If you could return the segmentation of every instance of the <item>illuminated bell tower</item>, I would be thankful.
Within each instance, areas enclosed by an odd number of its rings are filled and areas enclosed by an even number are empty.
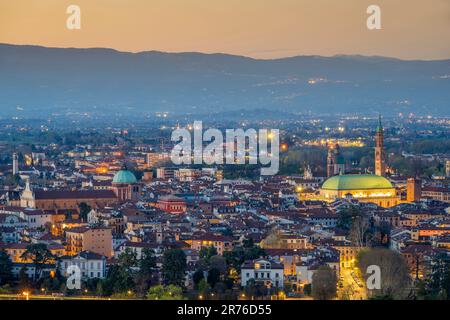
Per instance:
[[[384,176],[386,171],[385,166],[384,142],[383,132],[383,128],[381,122],[381,115],[380,115],[375,137],[375,174],[379,176]]]
[[[328,144],[327,166],[327,177],[332,177],[335,173],[334,174],[335,169],[334,169],[336,162],[336,155],[334,151],[334,147],[332,144]]]
[[[327,167],[327,177],[332,177],[332,176],[345,173],[345,160],[342,156],[340,151],[340,147],[338,143],[333,144],[329,144],[328,146]]]

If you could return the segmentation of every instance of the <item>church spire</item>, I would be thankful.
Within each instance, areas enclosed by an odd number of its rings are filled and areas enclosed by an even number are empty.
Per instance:
[[[383,131],[383,129],[381,119],[381,114],[379,114],[378,123],[378,125],[376,131],[379,132]]]
[[[30,184],[30,182],[29,178],[25,180],[27,181],[26,182],[25,191],[32,192]]]

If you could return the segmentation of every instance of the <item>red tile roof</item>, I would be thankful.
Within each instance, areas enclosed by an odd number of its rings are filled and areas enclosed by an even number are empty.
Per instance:
[[[49,191],[39,190],[34,191],[36,201],[37,200],[41,200],[64,199],[115,199],[117,198],[114,192],[110,190],[100,190],[78,191],[54,190]]]

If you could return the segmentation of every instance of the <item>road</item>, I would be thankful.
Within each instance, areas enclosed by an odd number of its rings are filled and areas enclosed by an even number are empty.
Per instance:
[[[341,271],[342,287],[340,287],[338,291],[338,295],[341,299],[343,298],[353,300],[365,300],[367,297],[364,283],[363,279],[358,279],[353,269],[346,269],[342,268]]]

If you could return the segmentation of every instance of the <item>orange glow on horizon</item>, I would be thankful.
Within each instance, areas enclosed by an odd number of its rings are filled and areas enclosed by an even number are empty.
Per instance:
[[[27,44],[57,47],[104,47],[133,52],[154,50],[170,52],[198,52],[213,53],[220,52],[262,58],[273,58],[300,55],[319,55],[354,54],[390,56],[408,59],[442,59],[450,57],[450,47],[448,42],[441,39],[450,39],[450,2],[441,0],[409,0],[406,5],[403,1],[376,0],[382,11],[382,30],[370,31],[366,28],[367,8],[373,0],[348,0],[344,1],[326,0],[219,0],[215,1],[197,0],[95,0],[78,0],[74,2],[81,8],[81,30],[70,30],[66,28],[66,8],[75,1],[67,0],[15,0],[0,2],[0,43]]]

